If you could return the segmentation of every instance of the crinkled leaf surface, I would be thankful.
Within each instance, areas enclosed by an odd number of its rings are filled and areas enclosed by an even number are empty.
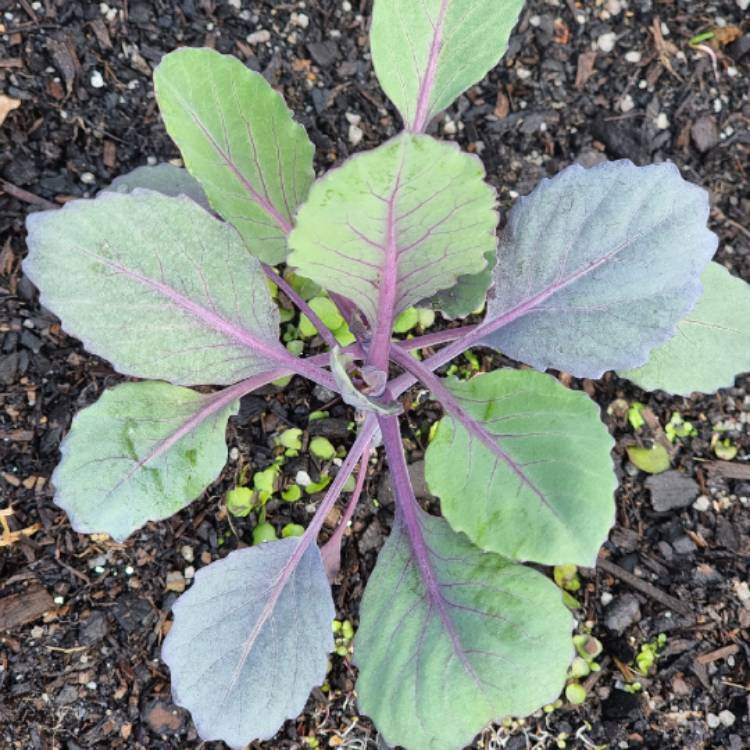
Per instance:
[[[376,149],[354,157],[318,181],[299,212],[297,226],[290,236],[290,264],[297,267],[301,274],[328,289],[354,300],[374,328],[378,322],[378,307],[393,316],[442,289],[452,288],[459,276],[480,271],[486,266],[485,254],[494,251],[496,219],[494,191],[483,181],[484,169],[477,158],[461,153],[456,147],[425,136],[402,134]]]
[[[696,303],[701,293],[700,276],[716,249],[717,237],[706,228],[709,206],[707,192],[683,180],[673,164],[638,167],[627,161],[606,163],[587,170],[574,165],[550,180],[544,180],[531,194],[514,205],[498,254],[486,322],[500,328],[484,338],[484,343],[539,369],[556,368],[580,377],[596,378],[609,369],[625,370],[644,365],[651,350],[673,336],[677,324]]]
[[[75,530],[84,533],[104,532],[121,542],[147,521],[167,518],[199,496],[220,473],[227,459],[225,432],[228,418],[238,410],[238,395],[230,391],[207,395],[197,393],[189,389],[158,382],[125,383],[105,392],[98,401],[78,413],[61,447],[63,459],[54,472],[55,503],[66,511]]]
[[[465,746],[490,721],[508,715],[525,716],[559,696],[572,655],[571,639],[572,617],[562,603],[560,590],[540,573],[493,554],[483,553],[441,519],[429,516],[417,508],[419,523],[429,554],[428,566],[440,595],[430,596],[415,561],[411,541],[399,515],[364,592],[354,653],[359,672],[357,687],[361,711],[372,718],[387,742],[415,750],[454,750]]]
[[[261,75],[248,69],[239,59],[207,49],[182,48],[165,56],[154,73],[156,95],[168,132],[179,147],[188,170],[200,181],[214,210],[238,229],[251,253],[267,263],[277,264],[286,257],[286,236],[291,228],[296,208],[306,197],[313,178],[313,147],[302,127],[294,121],[282,98]]]
[[[334,648],[331,625],[336,612],[318,548],[312,543],[299,555],[300,538],[289,538],[232,552],[229,556],[198,571],[194,585],[173,605],[174,621],[163,646],[162,658],[170,667],[174,701],[189,710],[203,740],[222,740],[235,749],[246,746],[251,740],[272,738],[285,720],[300,714],[312,688],[325,681],[328,653]]]
[[[447,318],[453,320],[465,317],[484,307],[488,290],[492,280],[492,273],[496,259],[496,252],[494,251],[484,254],[489,266],[478,274],[461,276],[453,287],[438,292],[430,298],[421,302],[419,306],[439,311]]]
[[[141,166],[126,174],[115,178],[110,186],[104,189],[108,191],[123,193],[130,193],[139,188],[152,190],[168,196],[186,195],[207,210],[211,209],[209,203],[201,184],[185,169],[168,163],[163,163],[153,166]]]
[[[652,352],[648,362],[642,368],[619,373],[647,390],[663,390],[673,394],[688,395],[693,392],[709,393],[732,385],[737,374],[750,371],[750,286],[716,263],[710,263],[702,275],[703,293],[696,306],[679,324],[675,337]]]
[[[119,372],[137,377],[166,380],[178,384],[229,384],[271,368],[263,353],[278,348],[278,310],[271,299],[260,264],[247,253],[237,232],[186,197],[172,198],[149,191],[136,191],[132,196],[105,191],[95,200],[73,201],[60,210],[32,214],[27,218],[29,254],[23,265],[27,275],[41,290],[41,303],[58,315],[67,331],[82,340],[89,351],[109,359]]]
[[[615,517],[614,491],[617,485],[610,453],[614,443],[600,417],[598,406],[582,392],[567,389],[551,376],[530,370],[503,369],[464,381],[446,379],[444,383],[491,440],[483,440],[451,417],[443,417],[426,454],[425,475],[431,491],[440,498],[442,513],[456,531],[464,531],[477,546],[516,560],[528,560],[549,565],[569,563],[592,567]]]
[[[371,40],[374,67],[383,89],[399,110],[408,128],[421,131],[437,113],[449,106],[461,93],[480,80],[497,64],[507,49],[509,37],[523,6],[523,0],[421,0],[414,2],[399,0],[376,0],[374,5]]]

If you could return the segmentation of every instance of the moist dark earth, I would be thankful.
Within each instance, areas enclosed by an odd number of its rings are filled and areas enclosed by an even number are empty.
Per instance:
[[[168,670],[159,660],[160,643],[170,624],[170,606],[196,569],[249,542],[256,518],[230,518],[223,497],[243,472],[265,468],[274,458],[273,434],[292,425],[346,447],[352,442],[349,408],[300,380],[246,397],[227,434],[231,457],[223,474],[204,496],[171,520],[138,531],[124,544],[76,534],[52,501],[51,473],[73,414],[123,378],[64,334],[57,319],[38,305],[36,292],[20,271],[25,248],[24,216],[89,195],[138,165],[179,158],[160,121],[150,78],[163,54],[181,45],[208,46],[236,55],[280,90],[316,145],[319,171],[398,132],[399,118],[376,84],[368,52],[369,0],[280,2],[198,0],[89,2],[0,0],[0,102],[17,104],[0,127],[0,507],[9,526],[0,550],[0,748],[74,750],[85,748],[224,749],[223,743],[201,743],[188,716],[171,703]],[[605,644],[600,671],[587,680],[587,702],[482,732],[472,748],[554,748],[567,735],[567,748],[750,748],[750,590],[747,583],[750,546],[750,378],[744,376],[716,395],[679,398],[646,394],[611,374],[594,383],[560,375],[562,381],[593,396],[617,441],[614,457],[619,479],[617,522],[595,570],[581,570],[579,633],[588,628]],[[639,164],[670,159],[693,181],[711,192],[711,227],[720,237],[719,261],[750,282],[750,193],[747,180],[750,163],[750,23],[745,0],[536,0],[527,6],[503,62],[432,125],[432,131],[480,155],[499,194],[503,219],[514,199],[569,164],[628,158]],[[276,738],[253,748],[379,747],[370,721],[358,715],[350,657],[333,656],[326,691],[315,690],[302,716],[286,723]],[[381,462],[373,460],[365,494],[344,545],[342,573],[333,589],[339,616],[357,623],[358,601],[394,513]],[[626,446],[665,441],[664,428],[675,411],[691,422],[696,433],[671,444],[672,471],[650,481],[627,460]],[[402,423],[411,462],[422,459],[428,425],[440,416],[434,402],[414,391]],[[308,522],[318,497],[294,503],[270,504],[269,519],[276,525]],[[633,676],[633,656],[661,632],[668,638],[650,675]],[[636,433],[623,412],[633,400],[646,404],[646,425]],[[302,468],[316,480],[324,466],[304,456],[284,465],[291,477]],[[729,463],[720,463],[712,443],[717,429],[738,451]],[[499,356],[480,351],[482,369],[503,363]],[[702,49],[689,44],[701,32],[714,32]],[[327,409],[329,419],[308,422],[312,409]],[[624,690],[637,677],[641,691]]]

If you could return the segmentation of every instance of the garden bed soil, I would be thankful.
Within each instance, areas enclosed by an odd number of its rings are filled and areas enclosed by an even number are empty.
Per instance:
[[[249,542],[254,518],[229,519],[221,498],[245,468],[261,469],[274,457],[271,435],[284,425],[327,436],[338,446],[351,443],[350,410],[302,381],[248,396],[227,431],[232,460],[205,496],[167,522],[147,526],[121,545],[101,536],[78,536],[52,502],[50,475],[73,414],[123,378],[65,334],[21,272],[27,212],[93,194],[118,175],[142,164],[179,157],[160,122],[150,77],[162,54],[181,45],[205,45],[236,55],[280,89],[316,146],[319,171],[396,133],[400,120],[376,84],[368,54],[369,0],[308,0],[304,2],[116,0],[107,4],[69,0],[0,0],[0,103],[13,106],[0,129],[0,492],[11,530],[29,531],[0,550],[0,746],[9,750],[223,749],[222,743],[201,743],[188,716],[171,703],[168,670],[158,659],[171,605],[195,569]],[[561,378],[595,397],[618,443],[614,455],[619,478],[617,522],[596,571],[583,571],[582,618],[605,645],[601,671],[589,679],[589,700],[506,729],[493,726],[479,737],[474,747],[553,747],[563,732],[571,748],[750,748],[750,591],[747,584],[750,547],[750,380],[746,375],[717,395],[681,399],[644,393],[611,375],[596,383]],[[604,159],[628,158],[639,164],[672,159],[686,178],[711,190],[713,228],[721,238],[718,260],[750,282],[750,193],[747,182],[750,148],[750,23],[743,0],[534,0],[528,4],[504,62],[433,125],[435,132],[481,155],[505,215],[514,198],[575,160],[588,166]],[[311,736],[323,747],[376,748],[375,730],[357,711],[351,660],[334,655],[326,693],[315,689],[305,713],[257,748],[292,749]],[[342,573],[333,592],[340,617],[357,622],[358,600],[392,520],[392,501],[378,461],[344,547]],[[646,403],[656,438],[675,410],[693,423],[697,434],[678,442],[671,473],[651,483],[626,460],[625,447],[636,439],[617,399]],[[437,406],[415,393],[403,422],[411,461],[421,460],[425,427],[438,416]],[[635,651],[664,632],[668,639],[653,673],[640,679],[642,692],[625,692]],[[307,523],[316,498],[270,507],[270,521]],[[710,438],[718,425],[739,449],[730,466],[716,464]],[[287,473],[305,469],[315,478],[322,467],[304,457],[284,465]],[[714,30],[708,51],[689,46],[692,36]],[[328,409],[330,419],[308,424],[310,409]],[[485,352],[481,364],[490,367],[502,360]]]

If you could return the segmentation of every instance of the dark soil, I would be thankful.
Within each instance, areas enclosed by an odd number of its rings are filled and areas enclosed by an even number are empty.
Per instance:
[[[1,551],[0,575],[0,746],[5,750],[78,750],[82,748],[222,748],[220,743],[200,743],[188,716],[171,704],[168,673],[158,650],[182,576],[250,540],[253,518],[230,520],[222,506],[223,494],[245,467],[263,468],[274,454],[270,435],[282,424],[308,429],[309,410],[326,407],[332,419],[313,425],[339,446],[350,442],[349,410],[301,382],[248,397],[227,435],[233,458],[210,492],[172,520],[140,530],[125,545],[72,532],[63,513],[53,505],[49,477],[73,414],[123,378],[64,334],[55,318],[37,305],[35,291],[19,270],[25,249],[23,221],[29,211],[90,194],[139,164],[178,157],[158,118],[150,77],[162,54],[180,45],[207,45],[238,56],[280,88],[315,142],[321,171],[352,152],[352,116],[361,117],[364,150],[397,131],[399,120],[377,85],[367,53],[370,0],[309,0],[305,2],[117,0],[108,5],[77,0],[0,0],[0,92],[20,102],[0,128],[0,489],[11,527],[32,532]],[[475,747],[553,747],[563,731],[570,747],[655,748],[750,748],[750,593],[748,579],[750,478],[717,473],[710,437],[720,423],[739,451],[728,474],[750,458],[750,377],[714,396],[685,399],[650,396],[615,378],[580,383],[598,402],[617,440],[616,463],[622,479],[617,523],[597,571],[584,571],[583,615],[604,644],[603,669],[591,680],[589,701],[510,728],[487,729]],[[640,164],[671,158],[689,179],[710,189],[713,201],[712,228],[721,236],[720,260],[736,274],[750,281],[750,193],[747,180],[750,150],[750,21],[737,0],[545,0],[532,0],[502,65],[458,102],[434,129],[482,156],[505,211],[515,197],[573,161],[628,158]],[[329,696],[316,690],[303,716],[287,723],[276,739],[253,747],[294,749],[310,735],[324,747],[375,748],[375,733],[367,720],[357,716],[350,660],[333,656]],[[697,435],[678,441],[672,467],[694,483],[670,494],[670,476],[647,489],[623,449],[637,437],[620,410],[621,399],[642,401],[651,408],[653,437],[677,410],[697,428]],[[343,574],[334,592],[340,616],[356,619],[359,596],[391,520],[391,509],[376,465],[344,551]],[[669,638],[653,674],[641,679],[642,693],[625,693],[635,651],[662,631]],[[429,402],[407,415],[414,462],[423,449],[415,429],[437,416]],[[303,502],[271,509],[272,522],[307,522],[314,507]],[[688,46],[695,33],[718,29],[714,55]],[[320,467],[304,458],[286,470],[305,469],[316,479]],[[270,31],[270,43],[248,43],[247,36],[261,29]]]

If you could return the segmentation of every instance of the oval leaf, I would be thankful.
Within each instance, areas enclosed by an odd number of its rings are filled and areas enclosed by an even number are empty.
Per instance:
[[[523,6],[523,0],[423,0],[417,3],[407,3],[402,0],[376,0],[374,6],[371,39],[373,62],[381,86],[397,107],[408,129],[423,131],[433,116],[450,105],[461,93],[482,79],[499,61],[507,49],[509,37]]]
[[[570,167],[551,180],[544,180],[531,194],[514,205],[500,248],[484,327],[494,331],[483,338],[484,343],[538,369],[556,368],[580,377],[598,378],[608,369],[630,369],[644,364],[651,350],[674,335],[676,325],[696,303],[701,293],[700,276],[716,249],[718,238],[705,227],[710,209],[707,192],[683,180],[673,164],[638,167],[625,160],[584,169],[579,166]]]
[[[710,263],[701,277],[704,291],[696,306],[678,325],[677,334],[669,341],[652,352],[649,360],[642,368],[618,373],[647,390],[663,390],[673,394],[686,395],[695,392],[711,393],[720,388],[731,386],[738,374],[750,371],[750,286],[716,263]]]
[[[327,670],[327,654],[334,648],[331,625],[336,613],[318,548],[311,543],[300,556],[299,538],[289,538],[233,552],[225,558],[198,571],[193,586],[173,605],[174,622],[164,642],[162,657],[171,669],[173,700],[190,711],[199,733],[204,740],[222,740],[235,749],[243,747],[254,739],[271,739],[286,719],[296,717],[302,710],[313,687],[323,683]]]
[[[187,197],[173,198],[149,191],[138,191],[131,195],[103,191],[96,200],[73,201],[60,210],[32,214],[27,219],[29,254],[24,263],[24,271],[41,290],[41,303],[60,317],[67,332],[81,339],[88,350],[111,361],[119,372],[137,377],[166,380],[180,385],[229,384],[269,369],[267,353],[278,349],[278,310],[271,299],[260,264],[247,253],[235,229],[213,217]]]
[[[442,512],[455,531],[464,531],[477,546],[517,560],[528,560],[551,565],[569,563],[592,567],[614,521],[616,479],[610,454],[614,442],[600,418],[598,407],[583,393],[567,389],[552,377],[529,370],[503,369],[462,382],[453,380],[444,381],[463,408],[475,420],[488,440],[483,439],[450,417],[442,418],[426,454],[425,476],[432,492],[440,498]]]
[[[184,48],[165,55],[154,74],[155,92],[168,132],[180,149],[187,168],[202,184],[214,209],[237,228],[252,254],[271,265],[282,262],[286,255],[286,236],[291,229],[296,208],[306,197],[313,178],[313,147],[302,127],[294,121],[282,97],[273,90],[263,76],[250,70],[237,58],[206,49]]]
[[[228,391],[207,395],[164,383],[146,382],[123,384],[105,392],[97,402],[78,413],[61,447],[62,460],[55,470],[52,480],[56,490],[54,502],[66,511],[75,530],[82,533],[104,532],[121,542],[146,522],[167,518],[199,496],[220,473],[227,459],[225,434],[228,418],[237,412],[239,394]]]
[[[387,741],[414,750],[453,750],[466,746],[489,721],[510,715],[525,716],[557,698],[565,682],[566,670],[573,656],[571,640],[572,617],[563,604],[560,590],[538,572],[475,548],[464,536],[453,532],[444,520],[429,516],[416,508],[426,562],[432,582],[426,585],[407,530],[398,516],[364,592],[354,653],[359,672],[357,687],[361,711],[371,717]]]
[[[139,188],[152,190],[161,194],[174,197],[185,195],[193,200],[206,210],[210,210],[209,202],[201,185],[186,169],[167,163],[163,163],[153,166],[141,166],[126,174],[115,178],[110,186],[104,189],[111,192],[130,193]]]
[[[484,170],[479,160],[426,136],[403,134],[374,150],[356,156],[317,182],[299,213],[297,226],[291,235],[289,264],[296,266],[302,275],[330,290],[354,300],[373,328],[385,326],[390,334],[395,316],[441,289],[451,288],[460,276],[481,271],[486,266],[485,253],[494,251],[496,219],[494,191],[483,181]]]

